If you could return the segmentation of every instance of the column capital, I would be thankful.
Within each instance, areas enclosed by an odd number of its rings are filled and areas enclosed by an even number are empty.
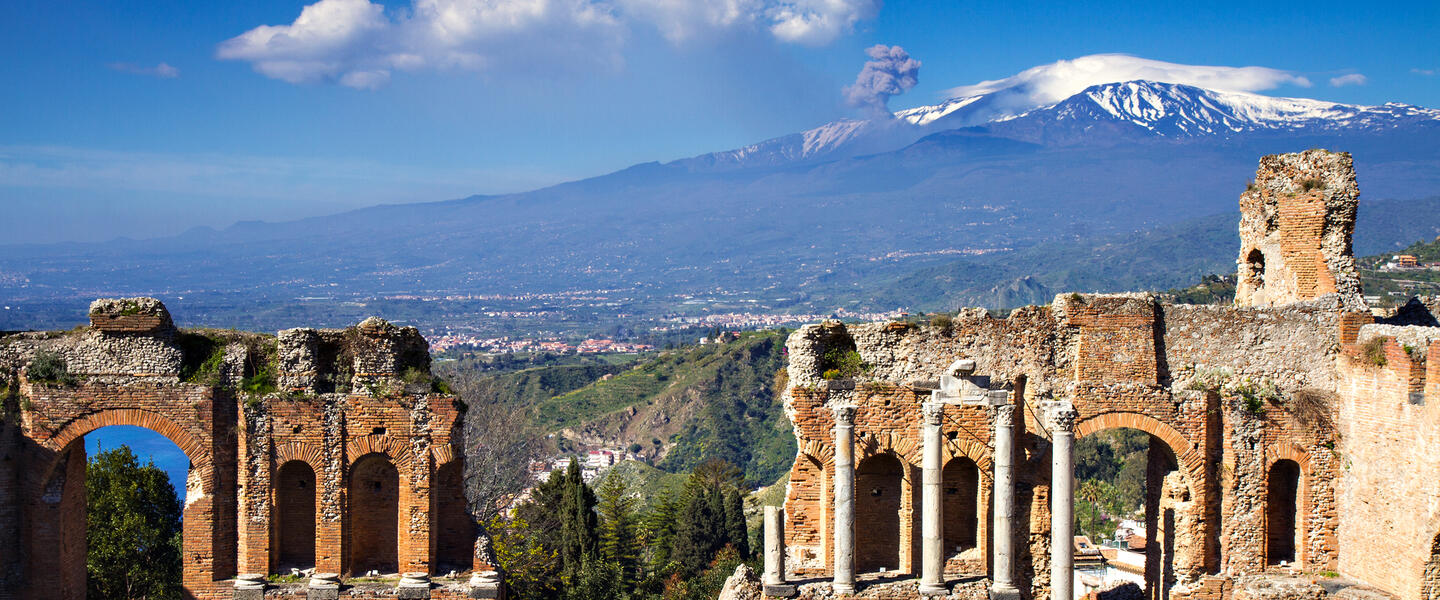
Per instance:
[[[1078,413],[1070,402],[1065,401],[1046,402],[1045,411],[1047,423],[1052,432],[1058,432],[1073,433],[1078,416]]]
[[[830,408],[832,412],[837,426],[853,426],[856,411],[856,407],[852,405],[837,405]]]
[[[1006,404],[1002,405],[994,406],[995,416],[998,423],[1006,423],[1013,422],[1015,407],[1013,404]]]
[[[921,408],[924,425],[941,425],[943,415],[944,403],[932,401],[922,403]]]

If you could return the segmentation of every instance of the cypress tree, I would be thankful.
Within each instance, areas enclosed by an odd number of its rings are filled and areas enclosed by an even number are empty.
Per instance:
[[[727,495],[725,505],[725,522],[728,540],[742,560],[748,560],[750,556],[749,539],[749,534],[743,510],[743,502],[739,489],[731,488]]]
[[[560,518],[561,522],[559,555],[562,579],[571,584],[579,581],[584,563],[596,557],[598,548],[597,519],[594,509],[597,503],[594,493],[583,480],[577,460],[572,460],[565,476]]]

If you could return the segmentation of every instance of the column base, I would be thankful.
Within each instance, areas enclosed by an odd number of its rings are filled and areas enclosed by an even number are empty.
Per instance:
[[[948,595],[949,591],[946,585],[942,583],[938,584],[933,584],[921,583],[919,586],[919,594],[922,596],[939,596]]]
[[[798,590],[794,585],[784,584],[764,584],[762,590],[764,596],[772,598],[790,598],[798,595]]]
[[[833,592],[836,596],[843,595],[853,595],[855,592],[855,586],[853,582],[849,583],[834,582],[831,587]]]
[[[998,585],[993,585],[990,589],[990,600],[1019,600],[1021,596],[1019,589],[1013,586],[1009,585],[1002,586]]]

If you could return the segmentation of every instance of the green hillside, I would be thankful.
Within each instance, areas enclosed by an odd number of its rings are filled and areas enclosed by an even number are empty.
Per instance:
[[[784,366],[784,342],[788,330],[746,332],[726,343],[689,346],[646,355],[631,363],[618,365],[597,364],[546,366],[496,374],[476,371],[477,365],[460,360],[440,368],[447,378],[473,378],[471,385],[456,387],[473,391],[466,401],[504,404],[528,411],[534,424],[543,431],[556,434],[556,446],[562,451],[585,445],[632,448],[652,459],[659,468],[672,473],[685,473],[706,459],[719,458],[741,467],[751,483],[771,483],[788,469],[797,450],[775,383],[776,375]]]

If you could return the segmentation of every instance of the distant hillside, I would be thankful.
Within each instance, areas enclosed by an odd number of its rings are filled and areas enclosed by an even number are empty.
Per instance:
[[[1028,304],[1048,304],[1057,293],[1159,290],[1191,285],[1210,274],[1232,274],[1239,246],[1238,213],[1224,213],[1126,233],[1043,243],[1013,253],[967,258],[920,269],[892,278],[866,281],[877,301],[913,306],[923,310],[951,310],[968,305],[1007,309]],[[1399,250],[1417,239],[1430,239],[1440,233],[1440,196],[1413,201],[1363,199],[1358,214],[1354,243],[1357,256]]]
[[[480,375],[473,388],[479,391],[473,401],[501,403],[530,412],[533,422],[544,431],[557,433],[561,451],[578,445],[628,448],[635,444],[663,470],[679,474],[710,458],[721,458],[741,467],[751,483],[771,483],[789,468],[796,450],[790,423],[786,419],[774,380],[785,364],[783,348],[786,330],[746,332],[736,340],[659,352],[626,366],[576,365],[542,367],[495,375]],[[465,361],[440,367],[446,377],[465,376]]]

